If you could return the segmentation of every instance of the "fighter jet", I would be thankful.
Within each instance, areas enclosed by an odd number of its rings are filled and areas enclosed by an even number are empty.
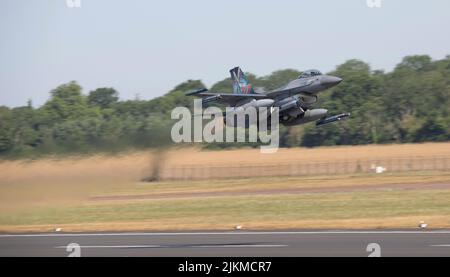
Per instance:
[[[200,97],[203,105],[208,105],[216,103],[224,104],[231,107],[236,110],[241,110],[250,107],[260,108],[261,107],[279,107],[279,122],[286,126],[292,126],[306,123],[316,121],[316,126],[320,126],[344,119],[350,116],[349,112],[328,117],[328,110],[320,108],[313,109],[312,106],[317,100],[317,94],[320,92],[335,86],[342,82],[341,78],[329,75],[325,75],[317,70],[306,70],[296,79],[279,88],[273,90],[267,91],[262,88],[254,88],[248,81],[247,77],[238,66],[230,70],[231,77],[233,84],[233,93],[225,93],[209,92],[206,88],[193,91],[185,95]]]

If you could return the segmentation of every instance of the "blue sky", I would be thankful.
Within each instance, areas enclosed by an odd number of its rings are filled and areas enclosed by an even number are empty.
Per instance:
[[[0,0],[0,105],[15,106],[24,105],[30,98],[37,107],[48,99],[50,90],[63,83],[75,80],[82,86],[85,93],[98,87],[115,87],[120,93],[121,99],[133,99],[137,94],[142,99],[149,99],[164,94],[178,84],[188,79],[200,79],[208,86],[228,76],[228,69],[238,65],[247,71],[260,75],[266,75],[278,69],[292,68],[300,70],[315,68],[328,72],[349,58],[358,58],[367,62],[375,69],[391,70],[405,55],[426,54],[437,60],[450,54],[450,14],[450,0],[381,0],[381,8],[368,8],[365,0],[317,0],[313,1],[295,0],[268,1],[264,0],[225,0],[158,1],[140,0],[81,0],[81,8],[68,8],[65,0]]]

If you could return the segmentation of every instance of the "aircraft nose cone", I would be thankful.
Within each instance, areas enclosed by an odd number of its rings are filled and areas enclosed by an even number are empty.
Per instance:
[[[337,85],[342,82],[342,79],[338,77],[332,76],[323,76],[323,78],[321,80],[321,85],[327,88],[333,87],[333,86]]]

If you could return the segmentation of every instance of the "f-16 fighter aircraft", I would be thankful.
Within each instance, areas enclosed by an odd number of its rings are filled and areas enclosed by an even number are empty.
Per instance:
[[[185,94],[189,96],[194,96],[202,98],[203,105],[218,103],[227,105],[236,109],[244,109],[248,107],[253,107],[257,108],[264,107],[279,107],[279,122],[286,126],[293,126],[315,121],[317,126],[328,124],[349,117],[349,112],[327,117],[328,111],[325,109],[311,109],[312,105],[316,102],[318,93],[341,83],[342,79],[334,76],[324,75],[319,70],[308,70],[303,72],[298,78],[275,90],[267,91],[261,88],[255,88],[249,83],[247,78],[238,66],[230,70],[231,78],[233,82],[233,93],[220,93],[208,92],[207,88],[198,90]]]

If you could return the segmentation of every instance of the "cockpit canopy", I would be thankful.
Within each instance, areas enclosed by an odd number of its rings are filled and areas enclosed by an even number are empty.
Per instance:
[[[299,77],[300,78],[307,78],[315,76],[322,75],[322,73],[318,70],[313,69],[311,70],[307,70],[302,73]]]

